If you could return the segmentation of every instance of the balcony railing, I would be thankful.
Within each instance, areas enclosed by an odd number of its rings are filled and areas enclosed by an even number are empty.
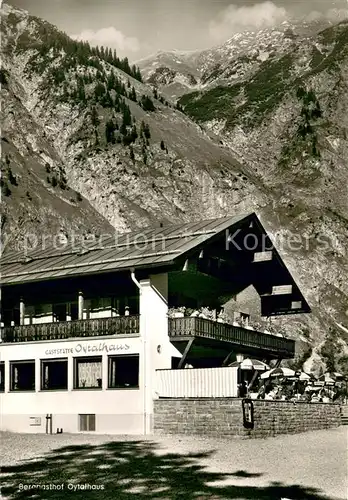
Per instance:
[[[139,333],[139,315],[132,316],[124,316],[109,318],[83,320],[27,325],[2,328],[2,342],[20,342],[46,340],[54,340],[81,337],[88,337],[112,335],[123,335]]]
[[[293,340],[264,333],[255,330],[251,330],[224,323],[221,323],[198,317],[184,317],[182,318],[173,318],[169,319],[169,331],[171,337],[185,337],[189,336],[203,337],[211,339],[225,341],[237,345],[282,354],[288,356],[293,357],[295,350],[295,343]]]
[[[2,342],[19,342],[62,339],[114,335],[127,335],[140,333],[140,315],[95,319],[64,322],[58,322],[10,327],[1,328]],[[168,324],[170,338],[182,338],[195,336],[228,342],[236,345],[282,354],[292,358],[294,352],[295,341],[240,327],[196,317],[183,317],[181,318],[170,318]]]

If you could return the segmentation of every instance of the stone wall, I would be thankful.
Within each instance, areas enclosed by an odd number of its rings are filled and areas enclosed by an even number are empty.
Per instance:
[[[250,438],[260,438],[287,433],[294,433],[340,426],[340,406],[336,404],[324,403],[313,403],[254,400],[254,428],[246,429],[243,425],[243,417],[242,400],[235,398],[177,398],[175,399],[159,399],[154,401],[154,433],[159,434],[195,434],[212,437],[235,436]]]

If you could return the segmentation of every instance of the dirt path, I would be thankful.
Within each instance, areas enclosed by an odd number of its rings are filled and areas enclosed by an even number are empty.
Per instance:
[[[35,498],[46,500],[72,497],[76,499],[172,499],[216,499],[265,500],[269,499],[314,500],[334,499],[347,500],[347,428],[340,428],[257,440],[221,439],[207,439],[194,437],[152,436],[147,437],[87,435],[58,435],[0,434],[0,442],[2,469],[2,488],[0,498],[14,500]]]

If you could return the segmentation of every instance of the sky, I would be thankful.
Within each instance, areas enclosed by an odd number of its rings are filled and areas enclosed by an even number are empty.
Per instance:
[[[273,26],[287,19],[298,18],[316,19],[323,15],[335,21],[348,16],[348,0],[233,0],[158,0],[6,0],[12,5],[27,10],[32,14],[45,19],[75,38],[88,40],[91,44],[115,47],[121,57],[128,56],[130,60],[135,61],[160,50],[193,50],[207,48],[223,42],[237,32]]]

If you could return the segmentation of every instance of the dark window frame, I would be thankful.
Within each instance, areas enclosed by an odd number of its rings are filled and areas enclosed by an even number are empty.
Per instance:
[[[125,390],[129,389],[134,390],[139,389],[139,363],[140,357],[138,353],[134,353],[136,354],[132,354],[108,355],[108,389],[114,389]],[[128,359],[134,358],[137,360],[137,383],[128,385],[125,382],[121,383],[117,383],[117,371],[115,376],[116,378],[116,382],[114,386],[112,383],[112,362],[116,360],[116,368],[117,366],[117,360],[122,360]]]
[[[96,414],[78,414],[78,428],[79,432],[95,432],[96,430]],[[83,420],[85,417],[85,423]],[[86,427],[84,428],[81,427]]]
[[[10,361],[10,392],[35,392],[36,390],[36,360],[34,359],[30,359],[26,360],[16,360]],[[26,364],[30,364],[34,365],[34,382],[33,386],[29,389],[18,388],[14,388],[14,370],[17,364],[18,365],[24,365]]]
[[[74,357],[73,360],[73,386],[74,390],[98,390],[102,389],[102,378],[100,379],[101,381],[100,386],[89,386],[79,387],[78,382],[78,364],[84,362],[100,362],[102,367],[102,373],[103,371],[103,357],[101,356],[83,356],[79,357]]]
[[[4,361],[0,361],[0,392],[5,392],[5,363]]]
[[[44,359],[40,359],[40,390],[43,391],[67,391],[68,389],[68,371],[69,373],[68,358],[66,357],[62,358],[56,358]],[[44,387],[44,374],[45,364],[51,364],[59,362],[63,363],[62,362],[66,363],[66,387],[56,388],[54,388]]]

